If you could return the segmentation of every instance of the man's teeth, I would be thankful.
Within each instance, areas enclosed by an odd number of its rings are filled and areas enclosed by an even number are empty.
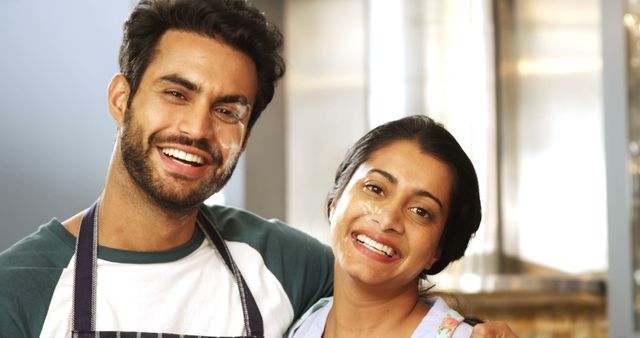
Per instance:
[[[377,251],[389,257],[391,257],[395,254],[394,250],[390,247],[388,246],[375,241],[367,236],[362,234],[357,234],[356,238],[359,242],[364,244],[364,245]]]
[[[181,160],[187,162],[194,163],[200,165],[204,164],[204,159],[200,156],[193,154],[187,153],[181,150],[173,148],[163,148],[162,151],[165,155]]]

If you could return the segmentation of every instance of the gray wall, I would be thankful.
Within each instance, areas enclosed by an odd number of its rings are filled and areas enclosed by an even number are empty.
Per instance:
[[[285,168],[286,149],[285,120],[285,102],[284,98],[286,85],[284,80],[279,83],[272,101],[263,113],[253,129],[244,155],[245,161],[244,172],[237,171],[233,178],[238,180],[242,177],[245,183],[243,191],[244,203],[245,208],[257,214],[267,218],[276,218],[284,220],[286,216],[285,197],[285,176],[287,172]],[[252,3],[263,11],[272,22],[283,30],[284,16],[284,0],[253,0]],[[229,190],[234,187],[230,185],[224,190]]]
[[[106,87],[111,77],[117,70],[117,55],[122,25],[129,7],[128,0],[106,1],[69,0],[64,1],[34,0],[30,1],[6,0],[0,2],[0,40],[1,44],[0,66],[0,138],[2,163],[0,170],[0,251],[52,218],[66,219],[89,205],[100,194],[113,142],[115,127],[106,109]]]

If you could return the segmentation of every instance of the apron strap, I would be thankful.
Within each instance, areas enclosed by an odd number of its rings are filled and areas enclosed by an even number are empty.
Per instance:
[[[91,332],[95,331],[95,297],[97,250],[97,211],[99,199],[85,213],[82,218],[77,239],[76,248],[74,285],[73,312],[72,327],[74,333]]]
[[[247,336],[263,336],[264,331],[263,324],[263,320],[260,311],[254,298],[249,288],[231,255],[222,236],[216,227],[215,222],[204,213],[199,211],[197,224],[203,231],[206,237],[214,244],[237,283],[242,304],[245,325],[245,329]]]
[[[96,287],[98,242],[97,238],[98,226],[97,221],[98,199],[85,213],[82,217],[76,244],[76,256],[74,282],[73,309],[72,327],[73,331],[73,337],[82,337],[86,334],[95,332]],[[241,300],[246,334],[252,337],[261,337],[264,333],[262,317],[256,302],[247,284],[234,261],[221,235],[215,226],[215,222],[203,213],[199,211],[197,224],[209,240],[215,247],[220,254],[227,267],[232,274],[238,287]]]

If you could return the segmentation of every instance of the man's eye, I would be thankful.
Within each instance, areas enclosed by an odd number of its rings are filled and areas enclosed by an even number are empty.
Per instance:
[[[167,90],[166,93],[176,98],[185,100],[185,96],[181,93],[177,91],[173,90]]]
[[[378,195],[383,195],[384,193],[384,191],[378,185],[368,183],[364,185],[365,189],[366,189]]]
[[[221,120],[227,123],[234,124],[239,122],[242,120],[242,116],[240,114],[237,110],[232,108],[232,106],[226,105],[221,105],[213,108],[214,114]]]
[[[243,123],[246,117],[250,114],[251,108],[250,104],[245,104],[241,102],[221,102],[213,105],[212,109],[212,113],[220,120],[226,123],[231,124]]]
[[[227,108],[221,107],[217,108],[216,107],[216,112],[226,115],[237,116],[237,114],[232,110]]]

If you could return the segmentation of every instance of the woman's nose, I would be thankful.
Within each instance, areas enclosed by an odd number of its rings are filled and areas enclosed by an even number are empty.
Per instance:
[[[404,233],[404,228],[402,220],[402,206],[398,202],[390,201],[379,206],[378,213],[374,215],[374,221],[376,221],[382,231],[393,231],[399,233]]]

